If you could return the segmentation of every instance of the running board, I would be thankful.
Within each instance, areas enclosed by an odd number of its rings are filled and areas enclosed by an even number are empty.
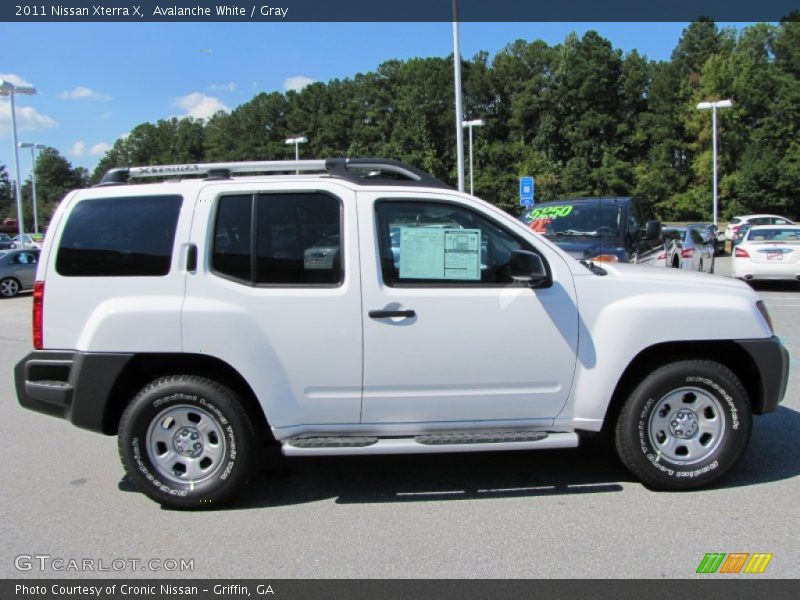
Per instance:
[[[579,441],[577,433],[549,433],[538,431],[516,431],[508,432],[486,431],[472,431],[429,434],[402,438],[382,438],[370,436],[299,436],[282,441],[282,453],[287,456],[362,455],[471,452],[570,448],[578,446]]]

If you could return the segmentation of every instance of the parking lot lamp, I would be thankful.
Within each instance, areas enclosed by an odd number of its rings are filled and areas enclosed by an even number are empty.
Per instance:
[[[711,102],[702,102],[696,105],[698,110],[712,109],[712,136],[713,158],[713,224],[717,226],[718,220],[718,196],[717,173],[717,108],[729,108],[734,105],[730,99]]]
[[[45,145],[25,142],[23,142],[18,144],[20,148],[30,148],[32,165],[31,169],[32,187],[33,216],[34,222],[34,233],[39,234],[37,205],[36,184],[36,177],[35,173],[36,163],[36,150],[41,150],[47,147]]]
[[[469,155],[470,177],[470,194],[474,196],[474,173],[473,150],[473,127],[482,127],[486,123],[481,119],[474,119],[476,120],[462,121],[462,127],[468,127],[469,131]]]
[[[299,160],[299,145],[309,142],[306,136],[300,136],[298,137],[287,138],[284,142],[288,145],[295,145],[295,160]],[[295,172],[299,175],[299,170]]]
[[[455,112],[456,126],[457,166],[458,191],[463,192],[465,187],[464,182],[464,171],[463,122],[462,93],[460,44],[459,35],[458,6],[458,0],[452,0],[453,24],[452,22],[454,51],[453,55],[454,65]]]
[[[15,112],[15,94],[35,95],[36,91],[35,87],[28,85],[16,85],[9,81],[0,78],[0,96],[9,96],[10,98],[14,153],[16,183],[16,196],[19,234],[21,241],[24,234],[24,217],[21,194],[18,148],[17,132]]]

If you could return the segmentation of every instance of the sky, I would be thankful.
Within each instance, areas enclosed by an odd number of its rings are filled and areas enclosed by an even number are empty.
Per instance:
[[[444,23],[40,23],[5,23],[0,23],[0,78],[16,83],[29,83],[37,87],[37,96],[16,96],[19,141],[43,144],[54,147],[75,166],[83,166],[91,171],[114,141],[142,122],[182,116],[207,117],[219,110],[231,110],[259,93],[297,89],[310,82],[345,78],[373,70],[386,60],[419,57],[446,57],[453,52],[452,23]],[[516,39],[543,39],[550,45],[562,42],[569,33],[595,30],[625,53],[635,49],[651,60],[667,60],[688,23],[464,23],[460,26],[461,54],[468,59],[483,50],[492,56]],[[0,98],[0,160],[14,180],[10,108],[8,98]],[[28,178],[31,163],[30,150],[20,150],[21,179]],[[740,27],[747,24],[719,24]]]

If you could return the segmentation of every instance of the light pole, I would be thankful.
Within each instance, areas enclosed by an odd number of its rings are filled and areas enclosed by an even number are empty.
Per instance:
[[[462,127],[468,127],[469,131],[469,154],[470,176],[470,195],[474,195],[474,174],[473,151],[473,127],[482,127],[486,123],[481,119],[474,119],[476,120],[462,121]]]
[[[718,220],[718,196],[717,173],[717,108],[731,108],[733,104],[731,100],[727,99],[713,102],[702,102],[696,105],[698,110],[712,109],[712,136],[713,158],[713,223],[716,227]]]
[[[455,113],[456,125],[457,157],[458,189],[462,193],[465,187],[464,182],[464,162],[463,131],[462,124],[463,118],[462,97],[461,69],[458,14],[458,0],[452,0],[453,24],[454,62]]]
[[[31,167],[32,188],[33,216],[34,222],[34,233],[39,235],[38,221],[37,206],[36,183],[36,177],[35,173],[36,163],[36,150],[41,150],[46,148],[46,145],[23,142],[18,144],[20,148],[30,148],[31,152],[32,169]]]
[[[295,160],[299,160],[299,145],[309,142],[306,136],[300,136],[298,137],[287,138],[285,141],[286,145],[295,145]],[[297,170],[295,174],[299,174],[299,170]]]
[[[0,79],[0,96],[10,96],[14,152],[16,183],[16,197],[20,240],[22,243],[24,232],[24,217],[21,194],[17,133],[15,113],[15,94],[36,95],[36,89],[31,85],[16,85],[6,80]]]

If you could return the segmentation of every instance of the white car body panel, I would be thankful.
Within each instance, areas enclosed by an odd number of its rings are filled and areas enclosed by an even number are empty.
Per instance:
[[[636,355],[652,345],[673,341],[767,338],[773,335],[756,307],[757,295],[743,283],[714,276],[638,266],[603,264],[608,275],[598,276],[503,211],[465,194],[428,188],[362,187],[344,181],[314,176],[286,176],[93,188],[69,195],[55,213],[36,278],[46,280],[44,315],[45,348],[100,352],[165,352],[202,354],[218,358],[237,370],[257,395],[278,440],[302,433],[367,433],[399,436],[444,429],[537,428],[561,431],[599,430],[618,378]],[[483,214],[533,244],[548,262],[553,275],[553,287],[534,290],[521,284],[492,288],[389,287],[381,281],[373,203],[379,198],[426,199],[454,202]],[[344,281],[339,287],[253,287],[218,276],[209,270],[217,194],[311,190],[330,192],[343,202]],[[55,254],[67,214],[75,202],[107,197],[176,193],[185,196],[178,221],[170,273],[163,277],[64,277],[55,272]],[[418,313],[414,324],[370,319],[367,311],[396,305],[413,309]],[[186,243],[197,244],[197,272],[186,273]]]
[[[581,320],[581,343],[573,396],[555,423],[582,429],[597,431],[601,428],[608,402],[626,368],[639,353],[653,345],[675,341],[769,338],[772,332],[756,308],[758,297],[746,284],[719,276],[681,271],[613,264],[602,266],[609,272],[606,277],[585,276],[575,277]]]
[[[184,255],[176,249],[173,253],[170,272],[164,277],[85,277],[63,276],[56,271],[56,255],[64,230],[63,215],[72,209],[77,202],[90,202],[94,199],[148,195],[179,194],[185,190],[169,190],[160,185],[148,185],[132,190],[126,186],[93,188],[68,196],[59,207],[48,232],[48,239],[41,257],[37,279],[46,279],[44,314],[45,347],[49,349],[67,349],[91,352],[180,352],[182,348],[180,333],[180,308],[183,302],[185,281],[185,272],[181,264]],[[187,239],[194,209],[194,196],[185,193],[177,224],[175,240]]]

